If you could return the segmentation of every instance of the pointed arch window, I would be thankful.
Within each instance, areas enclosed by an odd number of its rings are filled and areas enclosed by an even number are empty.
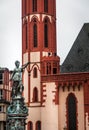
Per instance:
[[[33,102],[38,102],[38,90],[36,86],[33,90]]]
[[[45,20],[44,25],[44,47],[48,47],[48,25],[47,22],[48,24],[47,20]]]
[[[25,33],[26,37],[26,49],[28,49],[28,34],[27,30],[28,32],[27,27],[27,22],[25,23],[25,27],[26,35]]]
[[[44,0],[44,12],[48,12],[48,0]]]
[[[30,120],[30,122],[28,122],[28,130],[33,130],[33,124]]]
[[[41,121],[37,121],[36,124],[36,130],[41,130]]]
[[[35,23],[33,27],[33,39],[34,47],[37,47],[37,24]]]
[[[36,12],[37,10],[37,0],[33,0],[33,12]]]
[[[67,99],[67,108],[68,122],[68,130],[77,130],[77,119],[76,114],[77,116],[76,111],[76,99],[74,95],[73,94],[69,94],[68,98]]]
[[[33,71],[33,77],[36,78],[37,78],[37,68],[35,67]]]

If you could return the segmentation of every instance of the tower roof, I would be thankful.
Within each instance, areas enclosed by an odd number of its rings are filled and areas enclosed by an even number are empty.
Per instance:
[[[63,63],[61,67],[61,73],[65,73],[78,72],[85,72],[89,71],[89,23],[85,23],[82,28],[75,41],[66,58]]]

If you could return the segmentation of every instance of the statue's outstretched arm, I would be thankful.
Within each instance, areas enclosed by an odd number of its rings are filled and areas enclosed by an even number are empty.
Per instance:
[[[29,62],[28,62],[22,66],[22,70],[23,70],[31,63]]]

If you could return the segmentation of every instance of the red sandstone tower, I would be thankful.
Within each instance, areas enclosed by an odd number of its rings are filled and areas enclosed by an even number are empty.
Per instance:
[[[88,59],[83,57],[89,57],[89,54],[85,54],[87,48],[89,44],[86,44],[88,37],[88,32],[89,27],[85,26],[84,32],[82,29],[83,35],[79,35],[77,42],[81,40],[81,43],[77,43],[71,52],[73,52],[62,66],[62,71],[60,74],[59,60],[60,60],[58,56],[57,57],[56,46],[56,0],[22,0],[22,63],[24,64],[30,61],[30,64],[23,74],[23,80],[25,88],[24,95],[26,103],[29,109],[29,115],[27,121],[27,130],[61,130],[66,129],[71,130],[69,129],[76,130],[88,130],[89,128],[89,108],[88,110],[89,100],[88,92],[89,86],[89,73],[84,73],[88,71],[80,71],[80,68],[83,69],[87,70],[89,63],[87,64],[87,60],[82,61],[84,60],[82,59]],[[78,71],[75,71],[77,67]],[[87,47],[84,46],[87,45]],[[86,32],[85,34],[83,33]],[[85,36],[85,41],[84,39]]]
[[[24,73],[23,76],[23,80],[25,88],[25,90],[24,94],[26,101],[27,106],[28,104],[29,110],[28,124],[27,126],[28,130],[33,128],[33,130],[35,130],[35,126],[37,130],[41,130],[39,129],[46,130],[51,130],[53,129],[58,130],[58,118],[55,118],[58,116],[58,101],[54,99],[58,96],[55,83],[53,84],[49,84],[50,88],[44,83],[43,85],[42,81],[42,77],[51,75],[50,76],[59,74],[59,57],[57,56],[56,47],[56,0],[22,0],[22,63],[24,64],[30,61],[30,64],[28,68]],[[51,115],[47,118],[45,114],[50,114]],[[44,124],[48,122],[48,126]],[[57,105],[53,105],[52,103],[53,103],[57,104]],[[55,124],[53,127],[53,122],[55,122]],[[48,97],[48,92],[50,93]],[[51,112],[48,111],[51,109]],[[51,126],[49,125],[51,122]],[[53,107],[55,108],[51,108],[52,107]]]

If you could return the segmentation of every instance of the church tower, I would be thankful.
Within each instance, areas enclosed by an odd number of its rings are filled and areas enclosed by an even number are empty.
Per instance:
[[[57,76],[59,73],[59,57],[57,56],[56,35],[56,0],[22,0],[22,64],[27,64],[25,63],[30,62],[30,64],[23,74],[23,80],[25,88],[24,89],[24,93],[25,101],[29,109],[29,115],[27,121],[27,130],[58,130],[58,97],[57,83],[54,82],[52,77]],[[43,80],[45,78],[47,78],[47,76],[50,77],[51,83],[48,83],[50,82],[46,80],[46,84]]]

